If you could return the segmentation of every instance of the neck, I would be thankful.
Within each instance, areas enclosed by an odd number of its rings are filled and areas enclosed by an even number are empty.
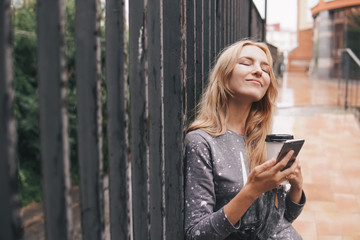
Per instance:
[[[249,114],[251,108],[251,104],[242,104],[238,102],[235,102],[230,100],[229,102],[228,109],[228,118],[226,124],[227,129],[228,129],[237,133],[245,135],[245,131],[246,121]]]

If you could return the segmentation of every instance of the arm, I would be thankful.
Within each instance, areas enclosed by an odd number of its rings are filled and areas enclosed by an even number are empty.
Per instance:
[[[300,162],[297,158],[292,166],[294,169],[293,173],[288,176],[289,183],[291,184],[291,187],[286,199],[286,203],[285,216],[289,222],[293,222],[300,214],[303,208],[306,201],[306,198],[302,188],[303,182],[303,181]]]
[[[280,162],[276,164],[276,160],[274,159],[269,160],[253,169],[250,174],[247,182],[243,189],[225,206],[225,212],[230,222],[234,225],[243,216],[246,211],[257,198],[261,194],[270,190],[278,187],[282,181],[286,179],[289,176],[295,175],[298,166],[296,161],[290,168],[283,171],[281,171],[286,165],[291,158],[293,151],[290,151]],[[293,192],[288,196],[296,201],[299,193],[297,187],[294,183],[293,188]],[[300,192],[300,196],[299,203],[301,199],[302,187]]]
[[[186,239],[204,239],[208,240],[213,239],[223,239],[236,229],[229,221],[226,216],[223,207],[217,211],[214,211],[216,200],[213,171],[210,149],[208,143],[199,135],[192,134],[185,139],[185,223]]]

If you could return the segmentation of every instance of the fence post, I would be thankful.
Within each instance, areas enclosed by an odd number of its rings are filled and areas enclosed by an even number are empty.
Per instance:
[[[253,0],[246,0],[248,3],[248,37],[252,37],[252,8]]]
[[[202,16],[203,20],[203,67],[203,88],[205,87],[208,80],[209,71],[210,65],[210,30],[209,32],[210,23],[209,12],[211,0],[203,0],[203,12]]]
[[[222,18],[222,14],[221,14],[223,9],[222,6],[222,0],[215,0],[216,2],[216,28],[215,26],[216,32],[216,49],[215,54],[217,57],[220,51],[221,51],[222,37],[222,29],[223,25]],[[214,60],[214,64],[215,66],[215,62]]]
[[[222,34],[221,49],[223,49],[226,45],[227,47],[227,1],[229,0],[221,0],[221,4],[222,4],[221,8],[222,22]]]
[[[234,18],[234,0],[230,0],[230,44],[232,44],[234,42],[235,36]]]
[[[150,209],[151,239],[164,239],[164,227],[165,221],[163,196],[164,198],[164,174],[163,123],[163,88],[162,55],[161,20],[162,10],[161,8],[162,4],[161,0],[148,0],[148,12],[146,25],[148,28],[147,34],[148,40],[148,87],[149,129],[149,150],[150,194]]]
[[[126,62],[126,58],[125,9],[125,0],[106,0],[106,71],[107,93],[108,121],[108,129],[109,169],[109,177],[110,227],[111,239],[130,239],[130,202],[128,176],[129,163],[127,155],[128,135],[126,107],[127,75],[125,70]]]
[[[216,39],[217,41],[216,22],[217,18],[216,17],[216,0],[211,0],[210,3],[210,39],[211,43],[210,48],[210,67],[209,71],[212,68],[216,59]]]
[[[19,215],[19,204],[17,192],[16,155],[15,157],[16,148],[15,125],[13,113],[14,92],[13,85],[12,49],[12,26],[11,22],[12,18],[11,0],[1,0],[0,3],[0,107],[0,179],[0,190],[1,194],[0,201],[0,211],[1,215],[0,220],[0,239],[13,240],[18,239],[22,239],[21,225]]]
[[[185,87],[186,66],[184,60],[185,43],[186,39],[182,34],[182,30],[185,13],[184,5],[185,1],[181,0],[175,0],[171,1],[163,1],[163,34],[164,64],[164,99],[164,136],[165,158],[165,183],[166,229],[166,239],[172,240],[175,239],[184,239],[183,213],[184,209],[183,182],[183,154],[182,154],[184,126],[183,122],[186,108],[184,105],[186,96]]]
[[[46,234],[47,239],[72,239],[72,215],[70,191],[69,154],[68,125],[65,100],[66,98],[66,79],[65,48],[64,44],[65,34],[65,1],[61,0],[53,2],[38,0],[37,5],[38,64],[39,88],[40,113],[41,133],[41,149],[44,203]]]
[[[195,71],[195,55],[196,51],[195,44],[195,21],[194,12],[196,1],[192,0],[187,0],[186,3],[186,48],[187,50],[186,55],[186,59],[187,67],[186,65],[187,72],[186,76],[187,80],[187,125],[195,118],[196,114],[196,105],[197,103],[195,98],[196,94],[195,82],[196,78]]]
[[[203,26],[202,28],[203,23],[203,19],[202,15],[203,9],[203,2],[202,0],[199,0],[195,1],[195,47],[196,51],[195,52],[195,72],[196,76],[195,77],[195,102],[199,102],[203,88],[204,79],[203,68],[203,57],[204,59],[203,50]]]
[[[147,50],[146,27],[147,7],[144,0],[133,0],[129,2],[129,32],[130,54],[130,89],[131,121],[131,144],[132,186],[133,230],[133,235],[135,240],[145,240],[150,238],[149,226],[150,222],[149,209],[149,161],[148,156],[149,152],[148,139],[149,141],[148,133],[148,98],[147,94],[148,90],[148,79],[146,78],[145,65]]]
[[[102,175],[102,132],[101,125],[102,121],[100,92],[101,82],[100,49],[99,13],[100,1],[96,0],[89,1],[85,0],[76,0],[76,54],[77,98],[78,132],[78,149],[80,173],[80,182],[81,212],[83,239],[90,240],[95,240],[104,239],[104,212]]]
[[[345,86],[345,90],[344,103],[345,109],[346,111],[349,105],[349,100],[348,102],[349,96],[349,80],[350,62],[350,58],[348,54],[344,54],[344,70]]]

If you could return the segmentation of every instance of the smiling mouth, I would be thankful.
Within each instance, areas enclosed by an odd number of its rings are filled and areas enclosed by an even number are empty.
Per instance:
[[[245,81],[254,82],[258,84],[261,86],[263,86],[261,82],[261,81],[254,79],[249,79]]]

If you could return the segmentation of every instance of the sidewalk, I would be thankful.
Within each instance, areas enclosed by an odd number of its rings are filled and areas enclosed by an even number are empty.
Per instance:
[[[360,240],[360,124],[353,114],[341,107],[337,106],[337,81],[312,80],[304,74],[290,73],[285,75],[279,92],[278,107],[274,121],[273,133],[292,133],[297,138],[305,138],[305,143],[299,156],[301,161],[304,183],[304,188],[307,198],[307,202],[301,215],[294,223],[294,227],[298,230],[305,240],[319,239],[336,240]]]

